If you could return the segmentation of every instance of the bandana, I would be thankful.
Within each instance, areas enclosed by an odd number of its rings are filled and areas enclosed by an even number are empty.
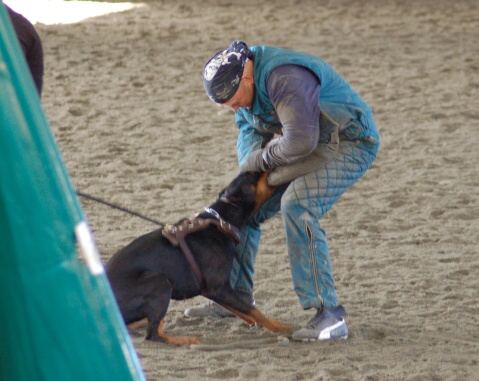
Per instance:
[[[236,41],[231,44],[229,48],[218,52],[208,61],[203,70],[203,82],[206,92],[210,99],[217,103],[221,104],[230,100],[235,94],[239,86],[246,62],[254,57],[254,55],[243,41]]]

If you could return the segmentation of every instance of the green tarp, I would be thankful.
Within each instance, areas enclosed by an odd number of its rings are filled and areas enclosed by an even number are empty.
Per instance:
[[[45,380],[58,381],[145,380],[127,330],[123,323],[101,264],[97,250],[45,116],[38,96],[5,8],[0,0],[0,309],[0,381],[28,381]],[[79,258],[78,252],[85,254],[87,266]]]

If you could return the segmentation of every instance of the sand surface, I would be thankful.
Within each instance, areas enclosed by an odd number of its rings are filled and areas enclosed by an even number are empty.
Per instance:
[[[256,348],[210,351],[174,347],[144,341],[142,328],[130,332],[148,381],[171,380],[479,380],[479,153],[479,3],[475,0],[266,1],[152,0],[132,9],[65,25],[35,24],[44,42],[46,68],[43,104],[75,188],[170,224],[201,211],[236,174],[236,130],[232,112],[216,107],[204,94],[201,77],[202,66],[213,53],[239,38],[252,45],[267,44],[304,51],[321,56],[342,73],[372,106],[383,142],[374,166],[332,209],[322,222],[328,234],[338,295],[348,313],[349,341],[271,344]],[[297,328],[307,323],[313,312],[301,309],[293,288],[280,216],[265,224],[255,280],[255,296],[258,307],[269,316],[279,318]],[[165,331],[174,335],[195,335],[208,345],[276,337],[261,329],[249,328],[238,319],[208,320],[183,318],[184,308],[204,301],[200,298],[170,304]],[[91,201],[81,200],[104,261],[134,238],[157,227],[151,223]]]

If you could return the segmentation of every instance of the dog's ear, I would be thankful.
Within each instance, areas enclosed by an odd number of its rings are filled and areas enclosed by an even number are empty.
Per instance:
[[[263,172],[249,172],[249,176],[251,176],[251,181],[255,184],[257,184],[263,176],[267,175],[267,173]]]
[[[252,203],[254,204],[256,200],[256,186],[258,181],[261,176],[261,173],[255,172],[246,172],[240,174],[231,181],[228,186],[221,191],[218,197],[219,200],[226,203],[241,203],[243,204]]]
[[[260,172],[245,172],[236,177],[228,186],[221,191],[218,198],[225,203],[243,203],[245,204],[250,203],[255,204],[255,209],[257,209],[265,200],[271,196],[275,189],[267,184],[267,179],[268,173]]]
[[[220,192],[217,199],[224,203],[232,203],[234,204],[243,201],[243,192],[241,178],[242,174],[231,181],[231,183]]]

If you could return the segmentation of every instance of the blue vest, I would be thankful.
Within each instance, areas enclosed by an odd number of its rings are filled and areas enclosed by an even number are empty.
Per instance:
[[[255,94],[251,113],[247,108],[240,108],[236,113],[236,120],[241,129],[241,124],[248,123],[264,135],[278,134],[281,130],[281,125],[267,93],[266,85],[269,75],[274,68],[287,64],[293,64],[300,65],[309,69],[319,78],[321,85],[319,99],[320,109],[324,112],[339,125],[340,135],[349,140],[357,140],[370,139],[379,141],[379,135],[370,108],[333,67],[318,57],[305,53],[265,46],[254,46],[249,48],[255,53],[254,68]]]

